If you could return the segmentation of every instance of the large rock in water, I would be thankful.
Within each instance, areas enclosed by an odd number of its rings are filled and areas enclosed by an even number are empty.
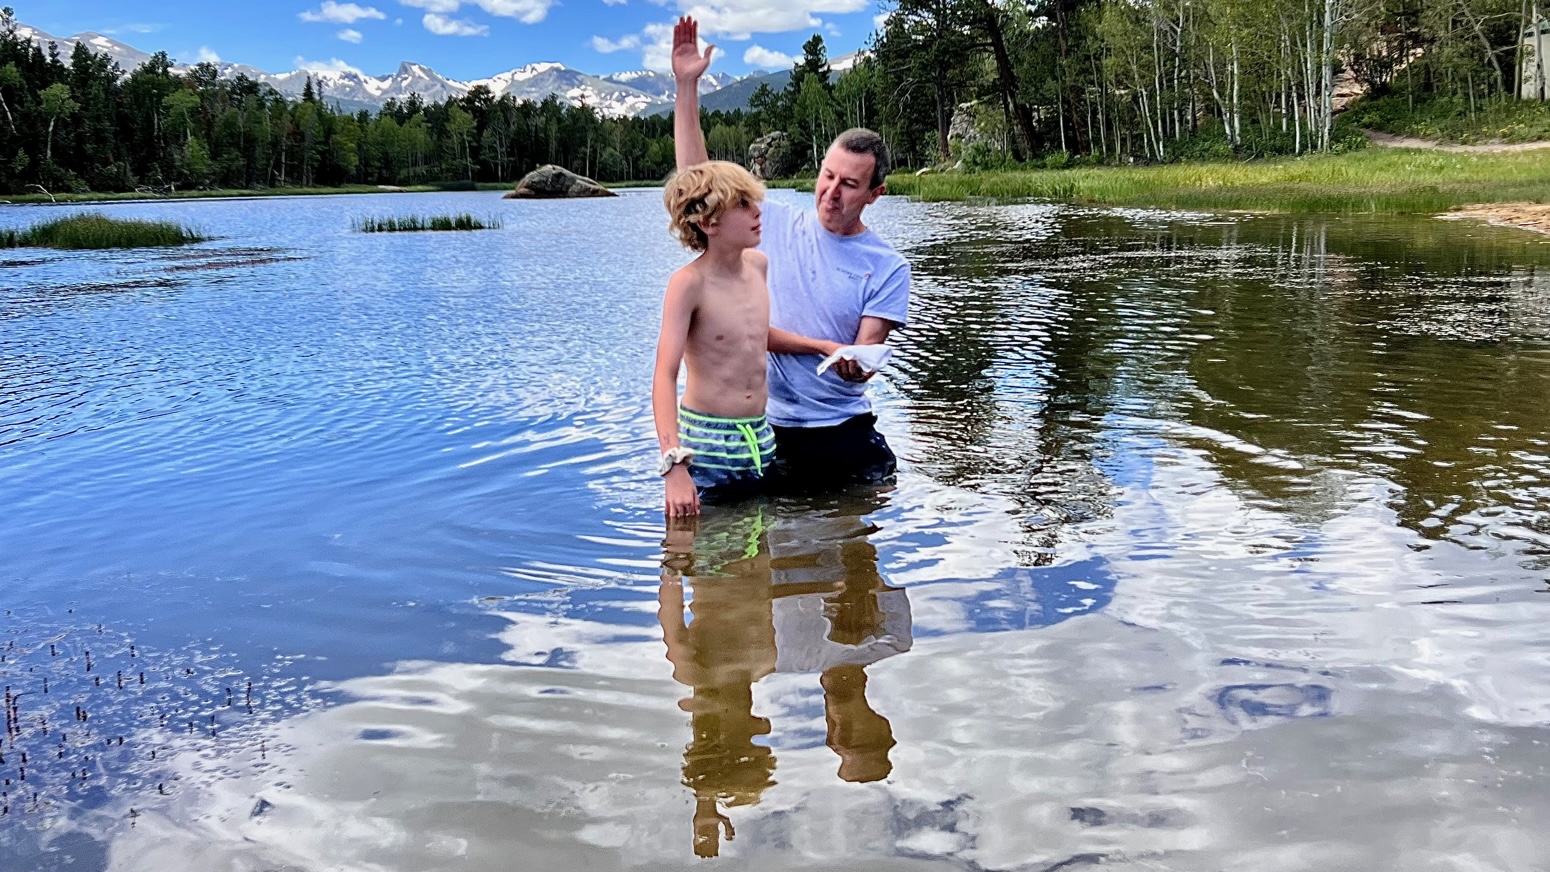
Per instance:
[[[751,172],[759,180],[786,178],[793,174],[797,168],[789,136],[785,132],[777,131],[760,137],[750,144],[748,152]]]
[[[506,195],[505,199],[522,198],[538,198],[543,199],[597,197],[612,197],[616,194],[595,181],[552,164],[539,167],[522,178],[512,192]]]

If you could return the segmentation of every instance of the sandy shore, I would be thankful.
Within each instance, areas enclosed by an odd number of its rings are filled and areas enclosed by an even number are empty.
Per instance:
[[[1480,220],[1493,225],[1515,227],[1540,233],[1550,235],[1550,204],[1532,203],[1499,203],[1466,206],[1452,211],[1442,217],[1451,218]]]

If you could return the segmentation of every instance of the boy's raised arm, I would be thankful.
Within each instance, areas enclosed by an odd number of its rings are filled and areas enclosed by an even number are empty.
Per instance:
[[[705,162],[709,159],[701,126],[698,93],[698,80],[708,68],[715,45],[708,45],[702,57],[698,49],[697,22],[692,18],[686,16],[680,18],[674,28],[674,37],[671,61],[676,84],[674,135],[676,163],[678,171]]]

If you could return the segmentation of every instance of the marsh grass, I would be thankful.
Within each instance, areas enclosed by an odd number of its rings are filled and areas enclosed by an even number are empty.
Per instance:
[[[1188,163],[1146,167],[1118,167],[890,176],[889,191],[925,201],[1033,199],[1182,209],[1352,213],[1357,212],[1438,213],[1466,204],[1523,201],[1539,202],[1550,199],[1550,159],[1543,153],[1466,154],[1400,149],[1371,149],[1348,154],[1240,163]]]
[[[87,213],[48,220],[24,230],[0,230],[0,248],[43,247],[61,249],[86,250],[176,246],[206,241],[208,238],[192,230],[170,222],[118,219],[95,213]]]
[[[469,231],[501,228],[501,222],[497,219],[480,219],[465,213],[460,215],[442,216],[395,216],[358,218],[353,223],[354,229],[361,232]]]

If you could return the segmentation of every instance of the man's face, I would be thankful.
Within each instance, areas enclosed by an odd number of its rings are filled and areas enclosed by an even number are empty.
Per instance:
[[[869,154],[856,154],[835,145],[829,148],[822,162],[815,187],[815,203],[820,224],[828,231],[841,235],[852,235],[862,229],[861,216],[865,207],[876,201],[885,190],[885,186],[869,187],[876,160]]]

